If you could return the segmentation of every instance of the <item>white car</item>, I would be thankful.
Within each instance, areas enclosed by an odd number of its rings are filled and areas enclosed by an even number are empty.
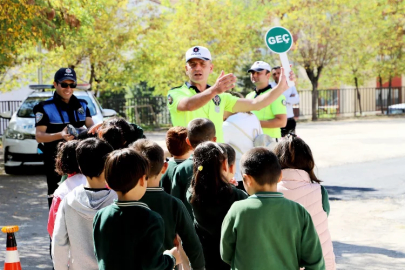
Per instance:
[[[1,111],[0,118],[10,119],[8,126],[3,135],[3,148],[5,172],[11,174],[19,171],[23,165],[43,165],[43,160],[42,153],[38,149],[38,143],[35,138],[35,116],[33,112],[34,106],[40,102],[52,98],[54,91],[44,91],[54,87],[51,85],[30,85],[30,88],[36,90],[29,94],[27,98],[22,103],[15,113]],[[74,95],[81,99],[87,100],[92,118],[95,124],[102,122],[104,118],[113,116],[117,114],[114,110],[107,109],[103,109],[97,100],[90,91],[80,90],[75,90]],[[87,87],[82,85],[82,89]]]

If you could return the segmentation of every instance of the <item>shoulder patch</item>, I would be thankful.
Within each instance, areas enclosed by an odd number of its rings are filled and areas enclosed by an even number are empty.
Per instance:
[[[38,111],[35,115],[35,117],[36,123],[37,123],[41,121],[43,117],[43,113],[39,112]]]
[[[88,102],[84,99],[77,98],[79,99],[76,99],[80,102],[85,102],[83,103],[88,104]]]
[[[282,99],[282,105],[286,106],[287,104],[287,103],[285,99]]]
[[[173,103],[173,99],[171,95],[169,94],[167,98],[168,98],[168,102],[171,106]]]

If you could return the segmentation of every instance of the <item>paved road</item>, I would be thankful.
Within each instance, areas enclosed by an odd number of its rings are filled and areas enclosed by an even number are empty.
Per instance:
[[[329,225],[334,245],[338,269],[405,269],[405,128],[405,118],[386,118],[361,121],[350,121],[307,123],[300,123],[297,132],[312,148],[318,168],[318,177],[322,179],[329,192],[331,201],[331,214],[329,218]],[[47,215],[46,190],[45,177],[39,174],[14,176],[0,175],[0,225],[19,224],[22,230],[16,234],[23,270],[40,269],[51,269],[48,246],[49,242],[46,231]],[[164,146],[164,133],[150,133],[146,135]],[[4,259],[5,235],[0,234],[0,264]]]

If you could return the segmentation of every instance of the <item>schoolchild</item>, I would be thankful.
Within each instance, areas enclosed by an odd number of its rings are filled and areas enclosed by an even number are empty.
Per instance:
[[[193,175],[193,156],[190,156],[187,160],[180,164],[176,169],[173,180],[172,186],[172,190],[171,194],[179,199],[183,202],[187,209],[189,213],[191,218],[193,218],[193,213],[190,205],[186,198],[187,189],[190,187],[190,183]],[[194,150],[200,143],[207,141],[216,141],[216,131],[214,123],[210,120],[205,118],[198,118],[191,121],[190,122],[187,127],[187,136],[186,141],[189,146]]]
[[[201,244],[196,233],[191,219],[186,208],[180,200],[165,192],[160,186],[160,182],[162,175],[167,169],[167,163],[164,162],[164,151],[157,143],[146,139],[142,139],[129,146],[146,158],[149,162],[149,169],[146,193],[139,201],[148,205],[150,209],[160,214],[163,219],[165,226],[165,238],[163,247],[165,251],[174,247],[174,242],[177,233],[180,236],[184,250],[190,261],[192,269],[204,269],[205,264]]]
[[[304,206],[311,216],[320,240],[326,267],[327,270],[332,270],[336,269],[335,258],[331,236],[328,227],[328,216],[330,212],[330,208],[327,190],[319,183],[321,182],[316,176],[314,172],[315,164],[311,149],[304,141],[293,134],[286,137],[277,145],[274,151],[279,160],[282,170],[282,180],[277,184],[277,191],[283,193],[284,197],[288,199],[296,202]]]
[[[242,156],[241,167],[245,189],[251,195],[248,199],[234,203],[224,219],[222,226],[220,248],[223,261],[230,265],[230,269],[253,269],[257,270],[280,269],[298,269],[304,266],[306,270],[325,269],[321,245],[310,215],[305,208],[297,203],[284,198],[282,193],[277,192],[277,183],[282,179],[281,168],[276,156],[269,150],[263,147],[257,147],[250,150]]]
[[[145,158],[134,150],[126,148],[124,149],[116,150],[110,154],[105,163],[105,177],[109,187],[117,192],[118,200],[111,205],[99,211],[94,218],[93,225],[94,249],[98,264],[99,270],[132,269],[172,269],[177,264],[181,263],[180,256],[176,246],[170,250],[163,251],[165,232],[165,227],[163,219],[159,214],[153,211],[144,203],[139,200],[144,196],[147,186],[147,176],[149,173],[149,163]]]
[[[193,209],[195,227],[203,248],[206,270],[216,270],[229,269],[229,266],[221,260],[219,246],[220,241],[221,225],[226,214],[233,203],[237,201],[247,199],[246,193],[238,189],[233,185],[230,184],[226,177],[229,172],[226,150],[220,144],[213,142],[203,142],[196,147],[194,154],[194,163],[193,176],[190,189],[186,195]]]
[[[118,117],[114,117],[103,122],[101,126],[98,130],[98,137],[103,140],[107,142],[112,146],[114,150],[125,148],[131,143],[135,141],[132,135],[132,131],[131,127],[125,119]]]
[[[95,138],[90,138],[80,142],[76,149],[76,157],[80,170],[86,177],[86,184],[78,186],[65,197],[60,205],[57,215],[53,234],[52,249],[53,261],[55,269],[84,269],[89,270],[98,268],[97,262],[94,253],[92,231],[93,219],[97,211],[111,204],[117,198],[117,194],[112,190],[107,189],[104,176],[104,163],[109,153],[113,151],[112,147],[107,143]]]
[[[86,184],[86,177],[81,173],[77,163],[76,156],[76,148],[79,143],[79,140],[70,140],[72,141],[60,142],[58,145],[58,150],[57,155],[55,161],[56,172],[60,175],[67,175],[68,177],[65,181],[61,183],[55,191],[49,213],[47,230],[51,238],[53,233],[54,228],[55,220],[59,206],[64,197],[71,191],[78,186]]]
[[[185,127],[181,127],[177,126],[178,127],[173,127],[169,129],[166,135],[166,145],[169,152],[172,156],[168,161],[168,166],[166,171],[163,175],[161,181],[161,185],[167,193],[171,194],[172,184],[175,171],[178,165],[188,159],[191,155],[191,150],[190,146],[186,143],[187,134],[187,130]]]

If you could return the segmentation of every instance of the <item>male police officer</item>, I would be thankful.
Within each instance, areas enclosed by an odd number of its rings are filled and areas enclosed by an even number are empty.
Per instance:
[[[284,95],[280,95],[277,99],[268,106],[260,110],[252,111],[257,117],[260,121],[263,132],[271,137],[276,139],[281,138],[281,128],[285,127],[287,122],[286,107],[286,101]],[[266,92],[271,91],[272,87],[269,85],[269,81],[271,74],[271,68],[269,64],[265,62],[261,61],[256,61],[247,72],[250,73],[251,82],[256,86],[255,90],[247,95],[246,98],[250,99],[254,99],[261,95],[265,94]]]
[[[259,96],[255,99],[241,99],[224,92],[234,87],[236,82],[236,77],[232,74],[225,75],[223,70],[213,86],[207,85],[208,77],[213,71],[213,67],[211,55],[207,48],[200,46],[196,46],[189,49],[186,53],[186,64],[185,68],[189,81],[178,87],[171,89],[168,93],[168,106],[171,116],[173,126],[186,126],[192,120],[196,118],[208,118],[215,124],[217,141],[223,142],[222,122],[225,111],[234,112],[242,112],[246,111],[259,110],[269,105],[275,100],[288,88],[284,74],[282,74],[278,85],[266,93]],[[289,75],[291,80],[295,79],[293,72]]]
[[[57,149],[57,145],[60,141],[67,140],[71,140],[75,137],[68,133],[67,124],[70,124],[76,128],[84,127],[84,125],[88,128],[94,124],[86,101],[75,97],[73,92],[77,85],[76,73],[73,69],[67,68],[61,68],[55,74],[53,83],[55,90],[53,97],[36,105],[34,109],[36,124],[36,139],[38,143],[44,143],[43,151],[44,153],[44,163],[46,172],[48,189],[48,202],[50,207],[52,200],[52,196],[57,187],[61,177],[56,174],[55,169],[55,158]]]
[[[295,133],[296,123],[295,119],[294,118],[293,106],[291,105],[298,104],[300,100],[299,95],[295,86],[293,86],[289,88],[282,94],[284,95],[286,99],[287,117],[287,122],[286,126],[281,129],[282,137],[283,137],[290,133]],[[274,81],[269,84],[273,87],[277,85],[279,80],[279,78],[281,71],[280,66],[275,66],[277,67],[273,67],[271,71]]]

